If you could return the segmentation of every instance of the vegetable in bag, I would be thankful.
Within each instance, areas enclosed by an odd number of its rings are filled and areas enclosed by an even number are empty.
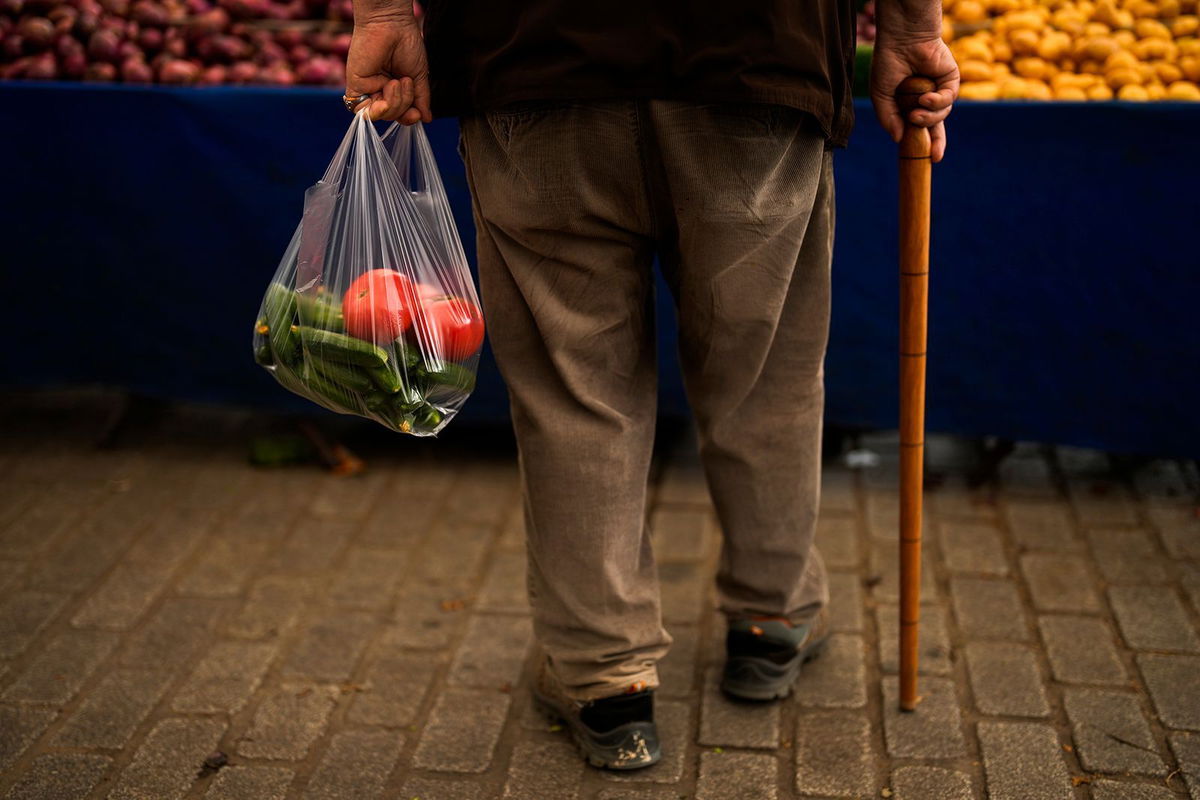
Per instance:
[[[253,345],[255,360],[288,389],[334,411],[368,417],[400,433],[435,435],[456,415],[473,389],[485,327],[477,296],[430,147],[421,125],[403,126],[394,123],[381,137],[363,111],[358,114],[321,180],[306,192],[303,217],[264,295],[255,326]]]

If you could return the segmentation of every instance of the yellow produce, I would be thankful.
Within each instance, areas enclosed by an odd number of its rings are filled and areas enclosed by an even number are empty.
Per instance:
[[[999,96],[1000,85],[992,81],[981,81],[979,82],[966,83],[961,86],[959,95],[960,99],[973,100],[996,100]]]
[[[1200,30],[1200,17],[1193,15],[1178,16],[1173,22],[1171,26],[1172,35],[1177,39],[1182,37],[1194,35]]]
[[[1136,34],[1132,30],[1122,29],[1114,32],[1113,37],[1121,47],[1127,49],[1131,47],[1137,40]]]
[[[1136,69],[1139,60],[1134,54],[1126,50],[1121,50],[1114,53],[1107,58],[1104,63],[1105,70],[1109,70],[1117,68],[1121,68]]]
[[[1117,90],[1127,85],[1138,85],[1143,81],[1137,69],[1123,68],[1116,68],[1105,73],[1105,78],[1108,86],[1115,90]]]
[[[1120,47],[1116,40],[1109,36],[1096,36],[1086,41],[1085,54],[1088,58],[1102,61],[1120,49]]]
[[[1177,65],[1166,62],[1158,62],[1154,66],[1158,80],[1167,86],[1175,82],[1182,80],[1183,74]]]
[[[1071,86],[1066,86],[1054,91],[1054,99],[1062,101],[1086,101],[1088,98],[1087,94],[1082,88]]]
[[[1038,35],[1035,31],[1026,29],[1013,30],[1009,34],[1009,42],[1013,54],[1018,55],[1032,55],[1037,52],[1039,45],[1039,39]]]
[[[1189,56],[1180,59],[1178,64],[1186,79],[1194,83],[1200,83],[1200,57],[1196,56]]]
[[[1150,99],[1149,94],[1146,88],[1135,84],[1130,84],[1121,87],[1117,94],[1117,99],[1128,101],[1147,101]]]
[[[1200,56],[1200,39],[1190,38],[1185,38],[1177,41],[1177,45],[1181,56]]]
[[[1167,87],[1167,98],[1172,100],[1195,101],[1200,101],[1200,87],[1194,83],[1186,81],[1178,81],[1171,84]]]
[[[961,22],[981,22],[987,18],[987,11],[983,4],[975,0],[958,0],[954,4],[951,12],[954,20]]]
[[[943,17],[942,30],[942,40],[947,43],[951,42],[954,37],[954,25],[952,21],[949,17]]]
[[[1145,85],[1145,87],[1149,100],[1154,101],[1165,99],[1166,95],[1166,89],[1161,83],[1156,82]]]
[[[984,61],[972,59],[959,63],[960,74],[963,81],[987,81],[992,79],[993,72],[992,65]]]
[[[1135,31],[1139,39],[1161,38],[1170,41],[1172,37],[1171,31],[1161,22],[1156,19],[1139,19],[1135,25]]]
[[[1149,83],[1156,79],[1156,72],[1152,64],[1139,62],[1137,69],[1141,83]]]
[[[1047,76],[1047,67],[1046,63],[1043,59],[1035,57],[1017,59],[1013,64],[1013,68],[1017,74],[1024,78],[1035,79],[1040,79]]]
[[[1019,78],[1011,78],[1004,81],[999,88],[999,97],[1003,99],[1024,99],[1026,92],[1026,81]]]
[[[993,59],[997,62],[1008,62],[1012,60],[1013,56],[1013,52],[1011,46],[1006,42],[1002,40],[995,42],[992,46]]]
[[[1104,101],[1113,99],[1113,91],[1106,85],[1102,84],[1098,84],[1086,89],[1089,100],[1098,101]]]
[[[1050,100],[1054,98],[1051,89],[1045,82],[1038,80],[1030,80],[1026,82],[1025,95],[1025,99],[1040,100]]]
[[[1159,0],[1159,19],[1172,19],[1179,16],[1182,11],[1182,6],[1179,0]]]
[[[962,61],[973,59],[990,62],[994,59],[991,49],[983,40],[972,37],[956,40],[951,48],[957,60]]]
[[[1135,17],[1142,18],[1154,18],[1158,16],[1159,12],[1158,6],[1155,3],[1148,0],[1134,0],[1134,2],[1129,3],[1127,8]]]

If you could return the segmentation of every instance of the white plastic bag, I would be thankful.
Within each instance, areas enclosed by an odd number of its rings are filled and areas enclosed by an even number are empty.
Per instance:
[[[381,137],[364,112],[358,113],[323,178],[306,192],[302,219],[265,294],[255,326],[254,357],[287,388],[334,411],[368,417],[396,431],[418,435],[434,435],[454,417],[472,391],[485,329],[479,302],[427,137],[420,125],[392,125]]]

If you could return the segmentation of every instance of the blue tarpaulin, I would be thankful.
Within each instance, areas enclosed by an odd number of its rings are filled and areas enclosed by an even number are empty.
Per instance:
[[[927,427],[935,431],[1070,443],[1148,454],[1200,456],[1200,200],[1200,104],[1129,104],[963,103],[952,115],[948,159],[934,171]],[[209,89],[0,83],[0,126],[6,190],[1,201],[7,344],[2,349],[4,384],[20,386],[100,382],[162,396],[265,406],[304,408],[252,363],[251,324],[264,288],[300,215],[303,191],[319,177],[350,122],[335,90],[232,88]],[[837,154],[838,236],[834,269],[834,311],[827,367],[827,421],[853,426],[895,427],[897,412],[896,152],[863,102],[850,148]],[[473,261],[473,232],[454,119],[434,122],[428,129],[469,256]],[[685,413],[683,394],[674,359],[669,295],[660,291],[663,413]],[[478,390],[463,418],[501,418],[506,412],[503,386],[490,358],[484,358]]]

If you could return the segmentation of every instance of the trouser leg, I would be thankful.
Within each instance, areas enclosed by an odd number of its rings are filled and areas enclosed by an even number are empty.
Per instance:
[[[826,575],[814,542],[819,490],[824,358],[829,320],[829,286],[833,225],[832,159],[820,135],[801,113],[777,106],[713,106],[658,102],[649,104],[662,157],[661,185],[677,225],[664,260],[677,302],[684,378],[699,430],[702,461],[724,535],[717,585],[722,609],[728,616],[785,616],[796,622],[811,618],[827,601]]]
[[[474,203],[482,299],[492,347],[509,390],[525,501],[529,584],[535,635],[569,694],[583,700],[617,694],[638,681],[657,686],[656,664],[671,642],[662,626],[655,567],[645,522],[646,487],[655,422],[656,372],[651,299],[653,247],[632,103],[544,106],[462,120],[463,146]]]

